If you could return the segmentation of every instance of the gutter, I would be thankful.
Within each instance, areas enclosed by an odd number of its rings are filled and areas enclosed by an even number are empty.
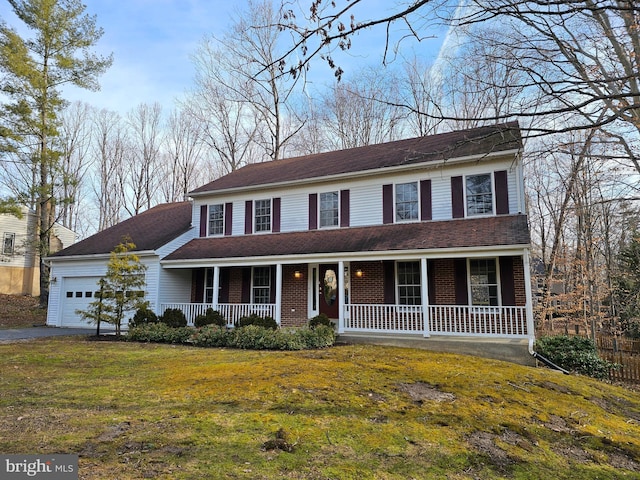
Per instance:
[[[529,352],[535,359],[540,361],[550,368],[557,370],[561,372],[566,375],[570,375],[570,372],[554,363],[548,359],[537,352],[534,351],[533,346],[533,342],[534,342],[533,338],[529,338]]]

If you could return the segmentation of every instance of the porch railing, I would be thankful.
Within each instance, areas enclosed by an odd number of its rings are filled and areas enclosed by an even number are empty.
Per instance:
[[[496,307],[486,306],[431,305],[427,307],[429,321],[427,333],[431,335],[449,335],[524,338],[528,336],[526,316],[526,308],[513,306]],[[416,333],[425,333],[422,306],[389,305],[377,304],[351,304],[345,306],[345,315],[344,328],[345,332]]]
[[[377,304],[347,304],[344,309],[345,313],[345,331],[374,332],[403,333],[422,333],[424,330],[422,307],[420,306]]]
[[[275,304],[218,304],[215,308],[226,320],[229,327],[234,326],[240,318],[254,314],[264,317],[269,316],[275,319]],[[195,319],[198,315],[204,315],[208,308],[214,308],[213,304],[195,303],[166,303],[161,305],[160,310],[160,315],[170,308],[180,309],[185,315],[188,326],[193,326]]]

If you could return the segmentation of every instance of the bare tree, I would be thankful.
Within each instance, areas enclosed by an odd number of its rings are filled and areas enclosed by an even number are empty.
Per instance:
[[[404,73],[401,79],[401,88],[402,104],[409,112],[407,116],[408,128],[412,135],[423,136],[437,133],[441,122],[438,118],[440,116],[439,109],[442,104],[443,88],[442,75],[438,68],[425,64],[416,57],[404,63]]]
[[[131,132],[130,136],[133,153],[132,161],[125,165],[127,172],[126,182],[129,198],[124,207],[130,215],[136,215],[156,204],[156,196],[159,179],[157,173],[160,161],[160,148],[163,140],[161,128],[162,122],[162,108],[158,102],[151,105],[142,103],[128,113],[127,119]]]

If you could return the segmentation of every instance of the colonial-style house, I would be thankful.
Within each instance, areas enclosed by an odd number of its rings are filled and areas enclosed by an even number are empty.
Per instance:
[[[169,308],[180,308],[190,321],[210,307],[223,313],[230,327],[242,316],[253,313],[271,316],[282,326],[304,325],[310,318],[323,313],[334,320],[339,336],[350,340],[419,342],[435,349],[485,353],[498,358],[529,354],[534,336],[529,267],[529,233],[525,209],[520,132],[516,122],[249,165],[190,192],[190,203],[161,205],[51,256],[52,278],[48,323],[57,326],[83,325],[75,311],[91,300],[110,253],[124,235],[130,236],[147,266],[147,297],[158,314]]]
[[[39,258],[35,243],[35,234],[38,219],[34,212],[23,206],[20,217],[10,214],[0,214],[0,232],[2,236],[2,248],[0,252],[0,293],[14,295],[27,295],[38,296],[40,292],[39,276],[40,272]],[[53,234],[51,244],[52,251],[58,251],[74,243],[76,236],[74,232],[63,226],[56,223],[53,228]]]

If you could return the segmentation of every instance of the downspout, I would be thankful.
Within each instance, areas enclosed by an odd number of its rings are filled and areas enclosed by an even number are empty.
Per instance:
[[[528,351],[535,359],[539,360],[547,366],[568,375],[571,373],[558,365],[557,365],[545,357],[534,351],[535,333],[535,329],[533,319],[532,299],[530,265],[530,256],[529,249],[525,249],[523,256],[525,284],[526,306],[526,311],[527,329],[529,333],[528,338]]]

